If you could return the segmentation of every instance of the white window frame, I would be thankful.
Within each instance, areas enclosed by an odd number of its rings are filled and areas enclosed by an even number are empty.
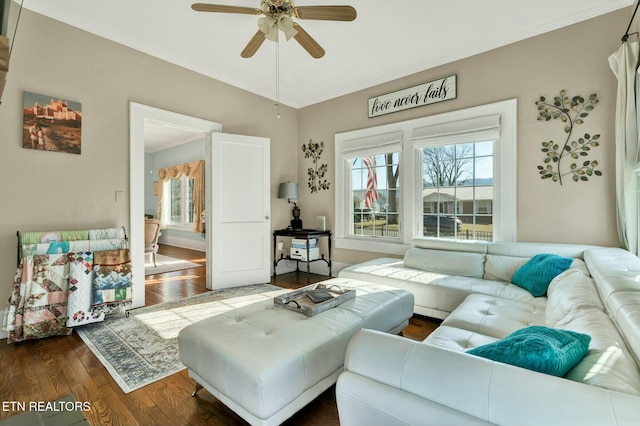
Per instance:
[[[171,219],[171,208],[170,204],[171,200],[171,179],[167,181],[163,182],[163,212],[167,213],[163,215],[166,221],[163,225],[165,228],[193,232],[193,222],[185,222],[185,218],[188,217],[189,198],[183,195],[188,194],[188,181],[190,178],[183,174],[180,179],[181,183],[181,214],[182,222],[173,222]]]
[[[516,197],[517,145],[517,99],[504,101],[426,117],[341,133],[335,135],[335,162],[336,178],[335,203],[336,207],[335,240],[335,248],[401,255],[405,253],[412,239],[421,235],[422,213],[422,204],[421,165],[421,150],[416,147],[413,136],[416,129],[434,126],[444,129],[442,137],[446,139],[452,133],[447,133],[447,122],[454,125],[450,128],[455,129],[455,123],[497,114],[500,119],[499,139],[494,145],[494,199],[492,208],[494,219],[494,241],[517,241],[517,201]],[[400,199],[399,212],[401,227],[398,239],[393,241],[386,239],[349,235],[351,179],[350,166],[347,159],[356,155],[360,157],[388,151],[389,135],[400,135],[400,170],[399,177]]]

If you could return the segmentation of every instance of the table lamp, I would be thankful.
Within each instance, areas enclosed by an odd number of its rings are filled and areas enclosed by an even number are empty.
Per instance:
[[[299,195],[298,184],[296,183],[287,182],[279,184],[278,199],[287,199],[288,203],[292,203],[291,199],[298,199]],[[296,229],[302,229],[302,222],[300,218],[300,210],[296,203],[293,201],[294,206],[292,211],[293,217],[291,221],[291,228]]]

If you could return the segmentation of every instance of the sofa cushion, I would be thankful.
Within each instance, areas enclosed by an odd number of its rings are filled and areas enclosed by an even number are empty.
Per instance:
[[[634,395],[640,395],[640,373],[632,355],[626,346],[623,339],[609,317],[601,309],[585,307],[581,309],[569,312],[566,317],[557,323],[557,328],[566,329],[580,333],[588,333],[591,337],[588,354],[566,375],[566,378],[579,382],[590,385]]]
[[[419,237],[411,240],[411,247],[440,250],[462,252],[470,252],[483,254],[487,253],[489,243],[485,241],[473,240],[456,240],[428,237]]]
[[[585,260],[593,276],[598,291],[606,307],[606,311],[616,325],[635,358],[636,362],[640,367],[640,259],[628,251],[620,248],[609,247],[589,250],[585,253]]]
[[[571,266],[573,259],[552,254],[543,253],[534,256],[517,270],[512,279],[512,283],[528,290],[533,296],[538,297],[545,295],[548,287],[552,279]]]
[[[513,276],[520,267],[529,261],[530,258],[515,257],[499,255],[487,255],[485,262],[485,269],[483,278],[489,280],[501,281],[511,283]]]
[[[530,258],[517,257],[511,256],[487,254],[484,267],[485,269],[483,278],[487,280],[502,281],[511,283],[514,275],[520,267],[524,265]],[[573,269],[578,270],[587,276],[590,276],[589,271],[584,261],[578,258],[574,258],[572,263],[569,269]]]
[[[487,248],[487,254],[508,256],[526,258],[530,258],[540,253],[550,253],[562,256],[582,259],[586,250],[596,248],[596,246],[574,244],[554,243],[522,242],[503,242],[497,241],[489,244]]]
[[[591,339],[589,335],[563,330],[554,329],[542,326],[531,326],[517,331],[498,341],[469,350],[468,353],[500,362],[513,365],[535,371],[561,377],[565,375],[587,354],[589,343]]]
[[[413,268],[431,272],[455,275],[476,278],[482,278],[484,271],[484,263],[485,255],[481,253],[462,252],[456,251],[437,250],[412,247],[406,252],[404,259],[404,267]]]
[[[576,269],[568,269],[553,279],[548,288],[547,293],[547,305],[545,318],[547,326],[553,327],[570,312],[581,309],[594,307],[600,310],[604,311],[604,306],[599,296],[593,280]]]
[[[640,367],[640,292],[636,290],[637,291],[619,292],[611,296],[608,302],[610,307],[614,309],[614,313],[613,320],[619,330],[625,338],[625,341],[631,350],[636,360],[636,362]]]
[[[455,327],[451,327],[446,325],[441,325],[426,337],[424,343],[445,348],[459,352],[464,352],[470,349],[495,342],[499,339],[476,332]]]
[[[501,339],[518,330],[533,325],[545,325],[545,303],[536,304],[480,294],[471,294],[443,321],[442,326],[454,327],[478,333],[498,339]],[[542,298],[539,302],[545,301]],[[528,293],[521,289],[524,293]]]

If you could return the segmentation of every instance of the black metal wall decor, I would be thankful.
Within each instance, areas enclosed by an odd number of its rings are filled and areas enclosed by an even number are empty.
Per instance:
[[[320,157],[323,151],[324,146],[324,142],[316,143],[309,139],[309,145],[303,144],[302,149],[305,158],[312,158],[313,166],[307,169],[308,179],[308,186],[312,193],[322,190],[327,190],[330,188],[330,184],[325,177],[328,168],[328,164],[319,164]]]

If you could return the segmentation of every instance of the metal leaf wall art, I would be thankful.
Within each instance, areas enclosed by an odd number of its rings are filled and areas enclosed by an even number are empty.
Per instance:
[[[565,90],[561,90],[559,96],[555,96],[553,101],[548,101],[542,95],[536,103],[538,111],[538,120],[552,121],[558,119],[565,123],[564,131],[567,135],[564,142],[557,143],[552,140],[542,142],[542,151],[545,156],[543,164],[537,166],[541,179],[549,179],[554,182],[558,182],[562,185],[564,176],[571,175],[574,182],[588,181],[591,176],[602,176],[602,172],[597,169],[598,161],[586,159],[592,148],[599,146],[600,134],[593,134],[587,133],[575,140],[571,140],[575,126],[584,124],[584,120],[599,102],[595,93],[585,99],[581,96],[568,97]],[[569,157],[574,161],[566,167],[563,163],[563,159]]]
[[[319,164],[320,157],[324,148],[324,142],[316,143],[309,139],[309,145],[303,144],[302,149],[305,158],[312,158],[313,166],[307,169],[308,179],[308,186],[310,189],[311,193],[318,192],[321,190],[327,190],[330,188],[330,184],[325,177],[328,168],[327,164]]]

